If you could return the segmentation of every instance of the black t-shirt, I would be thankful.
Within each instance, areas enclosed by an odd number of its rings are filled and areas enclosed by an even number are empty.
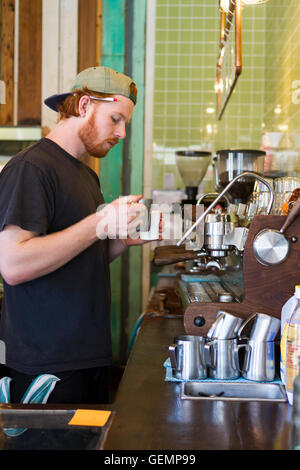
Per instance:
[[[4,296],[0,324],[0,338],[5,344],[6,357],[4,362],[10,367],[27,374],[36,374],[103,366],[111,364],[110,305],[110,282],[108,252],[108,240],[99,240],[56,271],[33,280],[12,287],[4,281]],[[51,140],[44,138],[37,143],[16,155],[8,163],[0,174],[0,231],[8,224],[16,225],[26,230],[38,232],[41,236],[62,230],[72,225],[95,212],[98,206],[104,202],[97,175],[87,166],[69,154]]]

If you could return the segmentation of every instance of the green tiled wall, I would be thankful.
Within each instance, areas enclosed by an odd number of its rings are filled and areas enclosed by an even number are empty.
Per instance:
[[[259,148],[261,143],[262,127],[262,120],[264,108],[266,45],[266,32],[265,28],[266,8],[266,4],[250,6],[242,8],[242,73],[239,78],[234,92],[231,97],[221,120],[217,122],[217,130],[215,138],[215,150],[227,148]]]
[[[154,110],[153,133],[154,145],[152,174],[153,188],[161,188],[165,187],[164,177],[165,173],[174,175],[174,187],[184,187],[175,164],[175,153],[177,149],[193,146],[206,149],[211,147],[211,134],[207,132],[207,124],[210,132],[214,123],[204,111],[209,106],[215,106],[214,81],[215,68],[219,31],[219,16],[215,1],[175,0],[156,0],[156,37],[155,60]]]
[[[290,0],[283,2],[280,0],[271,0],[267,5],[266,23],[267,45],[266,51],[265,78],[265,107],[264,120],[266,130],[273,131],[282,131],[289,137],[289,145],[299,147],[300,119],[300,29],[299,23],[300,17],[300,4],[299,0]],[[276,108],[280,110],[280,115],[273,112]]]
[[[300,86],[300,62],[299,57],[300,35],[299,21],[300,15],[300,0],[271,0],[265,4],[243,7],[242,12],[242,53],[243,69],[235,90],[220,122],[214,114],[207,114],[207,107],[216,107],[216,100],[214,91],[216,64],[218,53],[220,19],[217,0],[157,0],[156,25],[155,74],[153,152],[153,171],[152,182],[153,188],[165,188],[164,173],[174,173],[174,187],[184,187],[175,165],[175,150],[180,148],[195,147],[214,151],[227,148],[260,148],[263,131],[284,130],[291,138],[299,132]],[[203,185],[204,192],[212,189],[211,184],[211,170],[209,170]],[[275,105],[281,109],[281,114],[274,114]]]

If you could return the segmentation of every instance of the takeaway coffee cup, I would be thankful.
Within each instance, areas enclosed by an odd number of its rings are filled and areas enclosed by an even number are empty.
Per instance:
[[[207,369],[204,358],[204,353],[205,337],[186,335],[173,338],[175,343],[169,346],[169,352],[170,360],[174,377],[184,380],[192,380],[203,379],[207,377]]]

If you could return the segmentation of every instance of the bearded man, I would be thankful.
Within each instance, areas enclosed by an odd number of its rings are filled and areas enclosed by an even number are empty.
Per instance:
[[[75,79],[69,92],[47,98],[44,103],[59,114],[58,124],[46,137],[13,157],[0,173],[0,270],[4,284],[4,295],[0,323],[1,363],[6,366],[11,382],[11,402],[19,403],[28,388],[39,375],[50,374],[56,378],[55,386],[48,398],[48,403],[107,403],[107,368],[112,361],[110,322],[110,286],[109,263],[127,249],[128,245],[141,243],[140,239],[118,238],[119,231],[124,232],[136,216],[136,207],[141,196],[130,196],[113,201],[102,210],[102,227],[107,227],[115,213],[120,214],[114,224],[115,232],[110,238],[104,233],[99,235],[99,215],[96,210],[105,204],[97,175],[81,161],[86,152],[97,158],[104,158],[112,147],[126,136],[126,125],[130,120],[136,102],[137,90],[131,78],[105,67],[92,67],[81,72]]]

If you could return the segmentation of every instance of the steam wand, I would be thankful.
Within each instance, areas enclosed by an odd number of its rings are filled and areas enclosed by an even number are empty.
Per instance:
[[[218,196],[210,205],[204,212],[186,232],[183,236],[179,242],[177,242],[177,246],[181,246],[181,245],[188,237],[192,232],[202,221],[206,216],[217,204],[233,185],[236,181],[243,177],[248,176],[254,177],[267,186],[270,193],[270,200],[267,209],[267,215],[269,215],[273,205],[274,199],[274,193],[272,188],[269,183],[258,174],[254,172],[247,171],[240,174],[235,177],[230,182]]]

